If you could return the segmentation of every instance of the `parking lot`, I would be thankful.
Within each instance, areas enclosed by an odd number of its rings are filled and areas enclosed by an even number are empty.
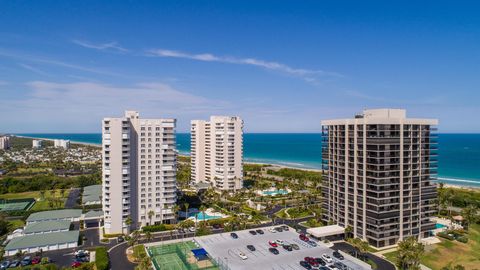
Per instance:
[[[329,248],[323,243],[317,242],[318,245],[315,247],[299,239],[299,234],[292,229],[286,231],[273,233],[268,230],[270,227],[263,228],[264,234],[251,235],[248,230],[236,232],[239,239],[232,239],[230,232],[194,238],[209,254],[216,261],[232,270],[243,269],[247,269],[252,270],[257,269],[261,270],[266,269],[280,269],[282,270],[305,269],[298,263],[306,257],[319,257],[323,254],[327,254],[335,260],[332,255],[333,250]],[[299,250],[288,251],[280,246],[276,249],[280,252],[276,256],[269,251],[269,241],[274,241],[281,240],[289,244],[298,244]],[[349,256],[345,256],[345,259],[340,262],[352,269],[358,270],[371,269],[364,264]],[[241,251],[249,258],[243,261],[239,255]],[[252,245],[257,249],[254,251],[247,250],[247,245]]]

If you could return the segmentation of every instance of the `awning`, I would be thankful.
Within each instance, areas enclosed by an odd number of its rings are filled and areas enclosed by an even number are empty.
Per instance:
[[[307,229],[307,233],[317,238],[319,238],[329,236],[342,234],[345,232],[345,228],[342,227],[338,225],[330,225],[328,226],[319,227],[311,228]]]
[[[198,248],[200,249],[193,249],[191,250],[195,257],[199,260],[206,259],[208,254],[206,250],[202,248]]]

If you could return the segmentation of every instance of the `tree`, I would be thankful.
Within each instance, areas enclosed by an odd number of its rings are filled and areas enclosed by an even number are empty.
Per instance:
[[[476,205],[471,204],[466,207],[467,208],[462,209],[462,211],[461,213],[464,219],[464,222],[465,228],[468,232],[469,225],[476,222],[477,218],[478,209]]]
[[[125,221],[125,225],[127,225],[128,229],[129,230],[133,222],[132,218],[129,216]]]
[[[150,224],[148,225],[153,225],[152,223],[152,219],[155,213],[153,210],[149,210],[147,214],[150,221]]]
[[[420,259],[424,252],[424,245],[418,242],[415,237],[410,237],[398,243],[397,258],[397,267],[402,270],[420,270]]]
[[[145,237],[148,243],[149,242],[153,239],[153,236],[151,232],[150,231],[146,231],[148,232],[145,232]]]
[[[40,199],[42,202],[45,198],[46,190],[41,190],[40,193]]]
[[[345,229],[344,233],[345,233],[344,239],[346,239],[350,238],[351,233],[352,235],[353,229],[349,224]]]
[[[184,202],[185,213],[186,211],[185,219],[188,219],[189,215],[189,204],[187,201],[185,204]]]

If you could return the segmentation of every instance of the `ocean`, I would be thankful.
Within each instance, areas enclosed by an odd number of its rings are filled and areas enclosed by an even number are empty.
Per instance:
[[[314,133],[248,133],[244,135],[244,151],[245,161],[250,162],[267,163],[300,168],[315,169],[321,169],[321,135]],[[440,181],[450,184],[469,186],[480,187],[480,134],[439,134],[439,162],[438,177]],[[101,134],[93,133],[95,134],[17,134],[23,136],[53,139],[66,139],[77,142],[97,144],[101,144]],[[190,148],[190,134],[186,133],[177,133],[177,147],[180,154],[189,154]]]

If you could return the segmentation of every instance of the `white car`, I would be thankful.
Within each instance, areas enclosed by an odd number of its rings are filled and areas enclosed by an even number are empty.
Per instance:
[[[274,230],[276,229],[272,227],[268,229],[271,233],[275,233],[278,231]]]
[[[195,227],[190,227],[188,230],[191,232],[195,232],[196,228],[195,230]]]
[[[284,241],[282,240],[278,240],[278,238],[275,242],[280,245],[283,245],[284,243]]]
[[[333,259],[328,255],[326,254],[324,254],[321,256],[324,261],[328,263],[333,263]]]
[[[74,255],[76,256],[82,254],[84,254],[89,255],[89,251],[87,250],[77,250],[79,251],[75,251]]]
[[[238,256],[243,260],[249,259],[248,258],[243,252],[239,252],[241,253],[238,253]]]

